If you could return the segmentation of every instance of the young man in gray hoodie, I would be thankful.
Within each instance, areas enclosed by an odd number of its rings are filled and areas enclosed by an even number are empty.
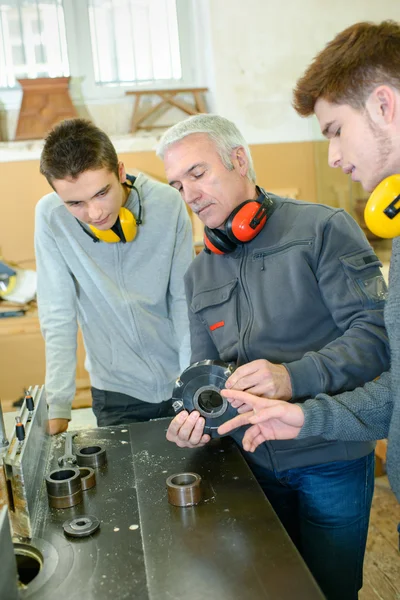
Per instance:
[[[39,167],[54,191],[40,199],[36,209],[35,244],[37,264],[39,316],[46,349],[46,393],[49,410],[50,433],[66,431],[71,414],[71,404],[74,397],[78,323],[82,331],[86,354],[85,366],[89,373],[92,386],[93,408],[99,426],[122,424],[170,415],[173,385],[178,375],[189,364],[189,337],[183,277],[193,257],[192,230],[186,207],[176,191],[139,173],[136,178],[127,173],[107,135],[90,122],[82,119],[71,119],[56,125],[47,136]]]
[[[301,116],[316,115],[322,131],[329,141],[329,163],[331,167],[343,169],[355,181],[359,181],[367,192],[382,190],[384,195],[389,182],[388,177],[400,174],[400,24],[389,21],[378,24],[358,23],[341,32],[316,57],[297,84],[294,93],[294,106]],[[249,426],[243,439],[244,448],[252,453],[265,440],[305,439],[317,435],[329,440],[365,441],[388,438],[387,466],[389,479],[393,490],[400,502],[400,225],[400,213],[388,218],[382,210],[393,201],[397,209],[400,198],[400,178],[396,179],[381,210],[374,209],[383,233],[386,225],[389,233],[397,228],[392,248],[389,293],[385,309],[385,321],[390,343],[391,357],[391,368],[377,379],[353,391],[331,397],[325,394],[295,404],[262,398],[236,390],[225,390],[224,395],[244,414],[221,426],[220,433],[226,433],[244,425]]]

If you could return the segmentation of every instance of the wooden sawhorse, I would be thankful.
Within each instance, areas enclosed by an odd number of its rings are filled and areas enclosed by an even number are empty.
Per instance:
[[[146,119],[157,111],[160,107],[172,106],[177,108],[189,115],[194,115],[207,112],[206,106],[202,94],[208,91],[208,88],[180,88],[178,89],[139,90],[125,92],[126,95],[135,95],[135,102],[131,125],[131,133],[135,132],[139,129],[153,129],[159,127],[153,124],[149,125],[142,124]],[[159,101],[140,115],[140,106],[141,98],[146,95],[158,95]],[[194,106],[175,96],[180,94],[191,94],[194,99]]]

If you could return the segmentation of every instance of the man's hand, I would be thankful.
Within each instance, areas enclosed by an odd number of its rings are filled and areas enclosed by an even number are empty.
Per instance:
[[[182,411],[171,421],[166,434],[167,440],[173,442],[180,447],[184,447],[193,448],[202,446],[209,442],[211,438],[209,435],[203,433],[204,431],[205,419],[201,417],[199,412],[194,411],[189,414],[187,411]]]
[[[224,435],[239,427],[246,425],[252,425],[245,432],[242,443],[245,451],[253,452],[262,443],[267,440],[274,440],[293,439],[298,435],[304,423],[304,414],[300,406],[283,401],[270,399],[260,398],[246,392],[225,389],[220,392],[232,405],[238,408],[239,415],[221,425],[218,429],[219,435]]]
[[[292,389],[290,377],[286,368],[282,365],[276,365],[264,359],[258,359],[237,368],[234,372],[228,379],[226,383],[226,389],[242,390],[255,395],[282,400],[290,400],[292,397]]]
[[[54,435],[60,433],[61,433],[67,430],[69,421],[68,419],[58,418],[59,419],[55,418],[56,419],[49,419],[48,424],[48,431],[50,435]]]

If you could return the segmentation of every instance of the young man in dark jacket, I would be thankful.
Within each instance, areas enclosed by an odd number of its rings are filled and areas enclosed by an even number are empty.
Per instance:
[[[191,334],[192,362],[207,359],[235,362],[238,367],[227,383],[234,388],[287,401],[306,398],[319,392],[350,390],[381,373],[389,365],[388,342],[383,322],[383,309],[386,287],[379,269],[380,263],[355,221],[342,210],[278,197],[265,192],[256,185],[251,156],[247,144],[233,123],[217,115],[198,115],[176,125],[164,134],[157,152],[163,157],[169,184],[179,190],[184,200],[205,224],[206,245],[209,251],[201,253],[188,269],[185,279]],[[373,487],[373,444],[330,441],[316,437],[301,441],[262,443],[255,453],[245,453],[248,462],[281,520],[302,554],[327,597],[343,600],[356,598],[362,579],[362,567]],[[180,446],[195,447],[209,442],[209,437],[203,433],[204,421],[198,414],[182,411],[171,423],[166,437]],[[240,445],[244,433],[242,429],[232,434]]]

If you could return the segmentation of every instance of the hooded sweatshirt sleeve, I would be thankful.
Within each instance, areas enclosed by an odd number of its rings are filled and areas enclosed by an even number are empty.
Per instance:
[[[71,418],[71,406],[75,393],[76,356],[77,346],[77,322],[76,291],[73,277],[66,264],[58,248],[56,237],[52,231],[51,224],[52,211],[58,209],[54,207],[54,195],[51,194],[41,199],[36,208],[35,219],[35,247],[37,266],[37,294],[39,315],[41,330],[45,340],[46,358],[46,373],[45,384],[47,401],[49,408],[49,418]]]
[[[182,201],[177,225],[176,238],[173,259],[171,265],[170,281],[169,286],[169,306],[175,333],[179,344],[179,359],[181,372],[189,366],[190,362],[190,339],[186,297],[184,283],[184,276],[194,256],[192,230],[190,219],[185,206]]]

